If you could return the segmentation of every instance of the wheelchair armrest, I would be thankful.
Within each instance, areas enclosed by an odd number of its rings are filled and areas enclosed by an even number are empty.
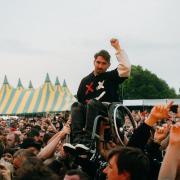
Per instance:
[[[92,135],[91,139],[95,139],[96,138],[100,139],[100,137],[98,133],[97,132],[97,131],[100,127],[101,122],[103,121],[104,124],[108,126],[109,126],[109,119],[108,118],[101,115],[98,115],[95,119],[93,127]]]

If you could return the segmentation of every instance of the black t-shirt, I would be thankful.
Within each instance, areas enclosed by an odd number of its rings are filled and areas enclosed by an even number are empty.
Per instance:
[[[119,101],[119,97],[117,93],[118,87],[119,89],[119,84],[120,84],[128,77],[120,77],[116,68],[115,70],[109,71],[96,76],[95,76],[93,72],[91,73],[87,76],[82,79],[78,89],[77,95],[78,101],[84,104],[85,104],[91,99],[96,99],[102,102],[117,102]]]

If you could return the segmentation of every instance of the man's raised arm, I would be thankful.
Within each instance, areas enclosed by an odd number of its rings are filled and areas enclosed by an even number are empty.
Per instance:
[[[130,75],[131,69],[131,65],[128,59],[128,57],[124,50],[122,50],[118,39],[113,38],[109,41],[111,42],[111,46],[115,49],[116,53],[116,56],[119,63],[118,68],[117,68],[119,76],[122,77],[129,77]]]

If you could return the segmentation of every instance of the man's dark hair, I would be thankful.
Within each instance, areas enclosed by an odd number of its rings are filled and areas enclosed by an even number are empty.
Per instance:
[[[41,148],[41,144],[37,142],[32,138],[29,137],[24,139],[22,144],[20,144],[20,147],[24,149],[27,149],[31,147],[34,147],[38,150],[42,149]]]
[[[37,136],[40,136],[39,130],[34,128],[32,129],[31,130],[27,135],[29,137],[35,138],[33,137]]]
[[[109,53],[105,50],[101,50],[94,55],[95,60],[98,56],[102,56],[108,63],[110,63],[110,59],[111,57]]]
[[[133,180],[146,180],[149,174],[150,164],[149,166],[149,161],[148,157],[144,154],[143,153],[140,149],[136,148],[128,147],[122,147],[120,148],[116,148],[111,151],[108,157],[108,161],[113,157],[115,156],[116,158],[116,163],[118,170],[118,172],[119,174],[123,172],[124,171],[128,172],[130,175],[130,179]]]
[[[90,179],[86,173],[81,170],[77,169],[70,169],[72,170],[68,170],[65,175],[71,176],[75,175],[79,176],[80,180],[90,180]]]
[[[23,158],[34,157],[35,156],[34,153],[29,150],[25,149],[20,149],[16,151],[13,156],[14,158],[19,157]]]

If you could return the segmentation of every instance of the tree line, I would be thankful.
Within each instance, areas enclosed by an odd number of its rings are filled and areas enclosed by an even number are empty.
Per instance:
[[[131,75],[124,83],[120,85],[119,90],[120,99],[161,99],[176,98],[180,98],[180,94],[176,94],[176,92],[174,88],[169,87],[169,85],[164,80],[160,78],[155,74],[146,69],[145,70],[140,66],[139,65],[137,66],[133,65],[132,68]]]

